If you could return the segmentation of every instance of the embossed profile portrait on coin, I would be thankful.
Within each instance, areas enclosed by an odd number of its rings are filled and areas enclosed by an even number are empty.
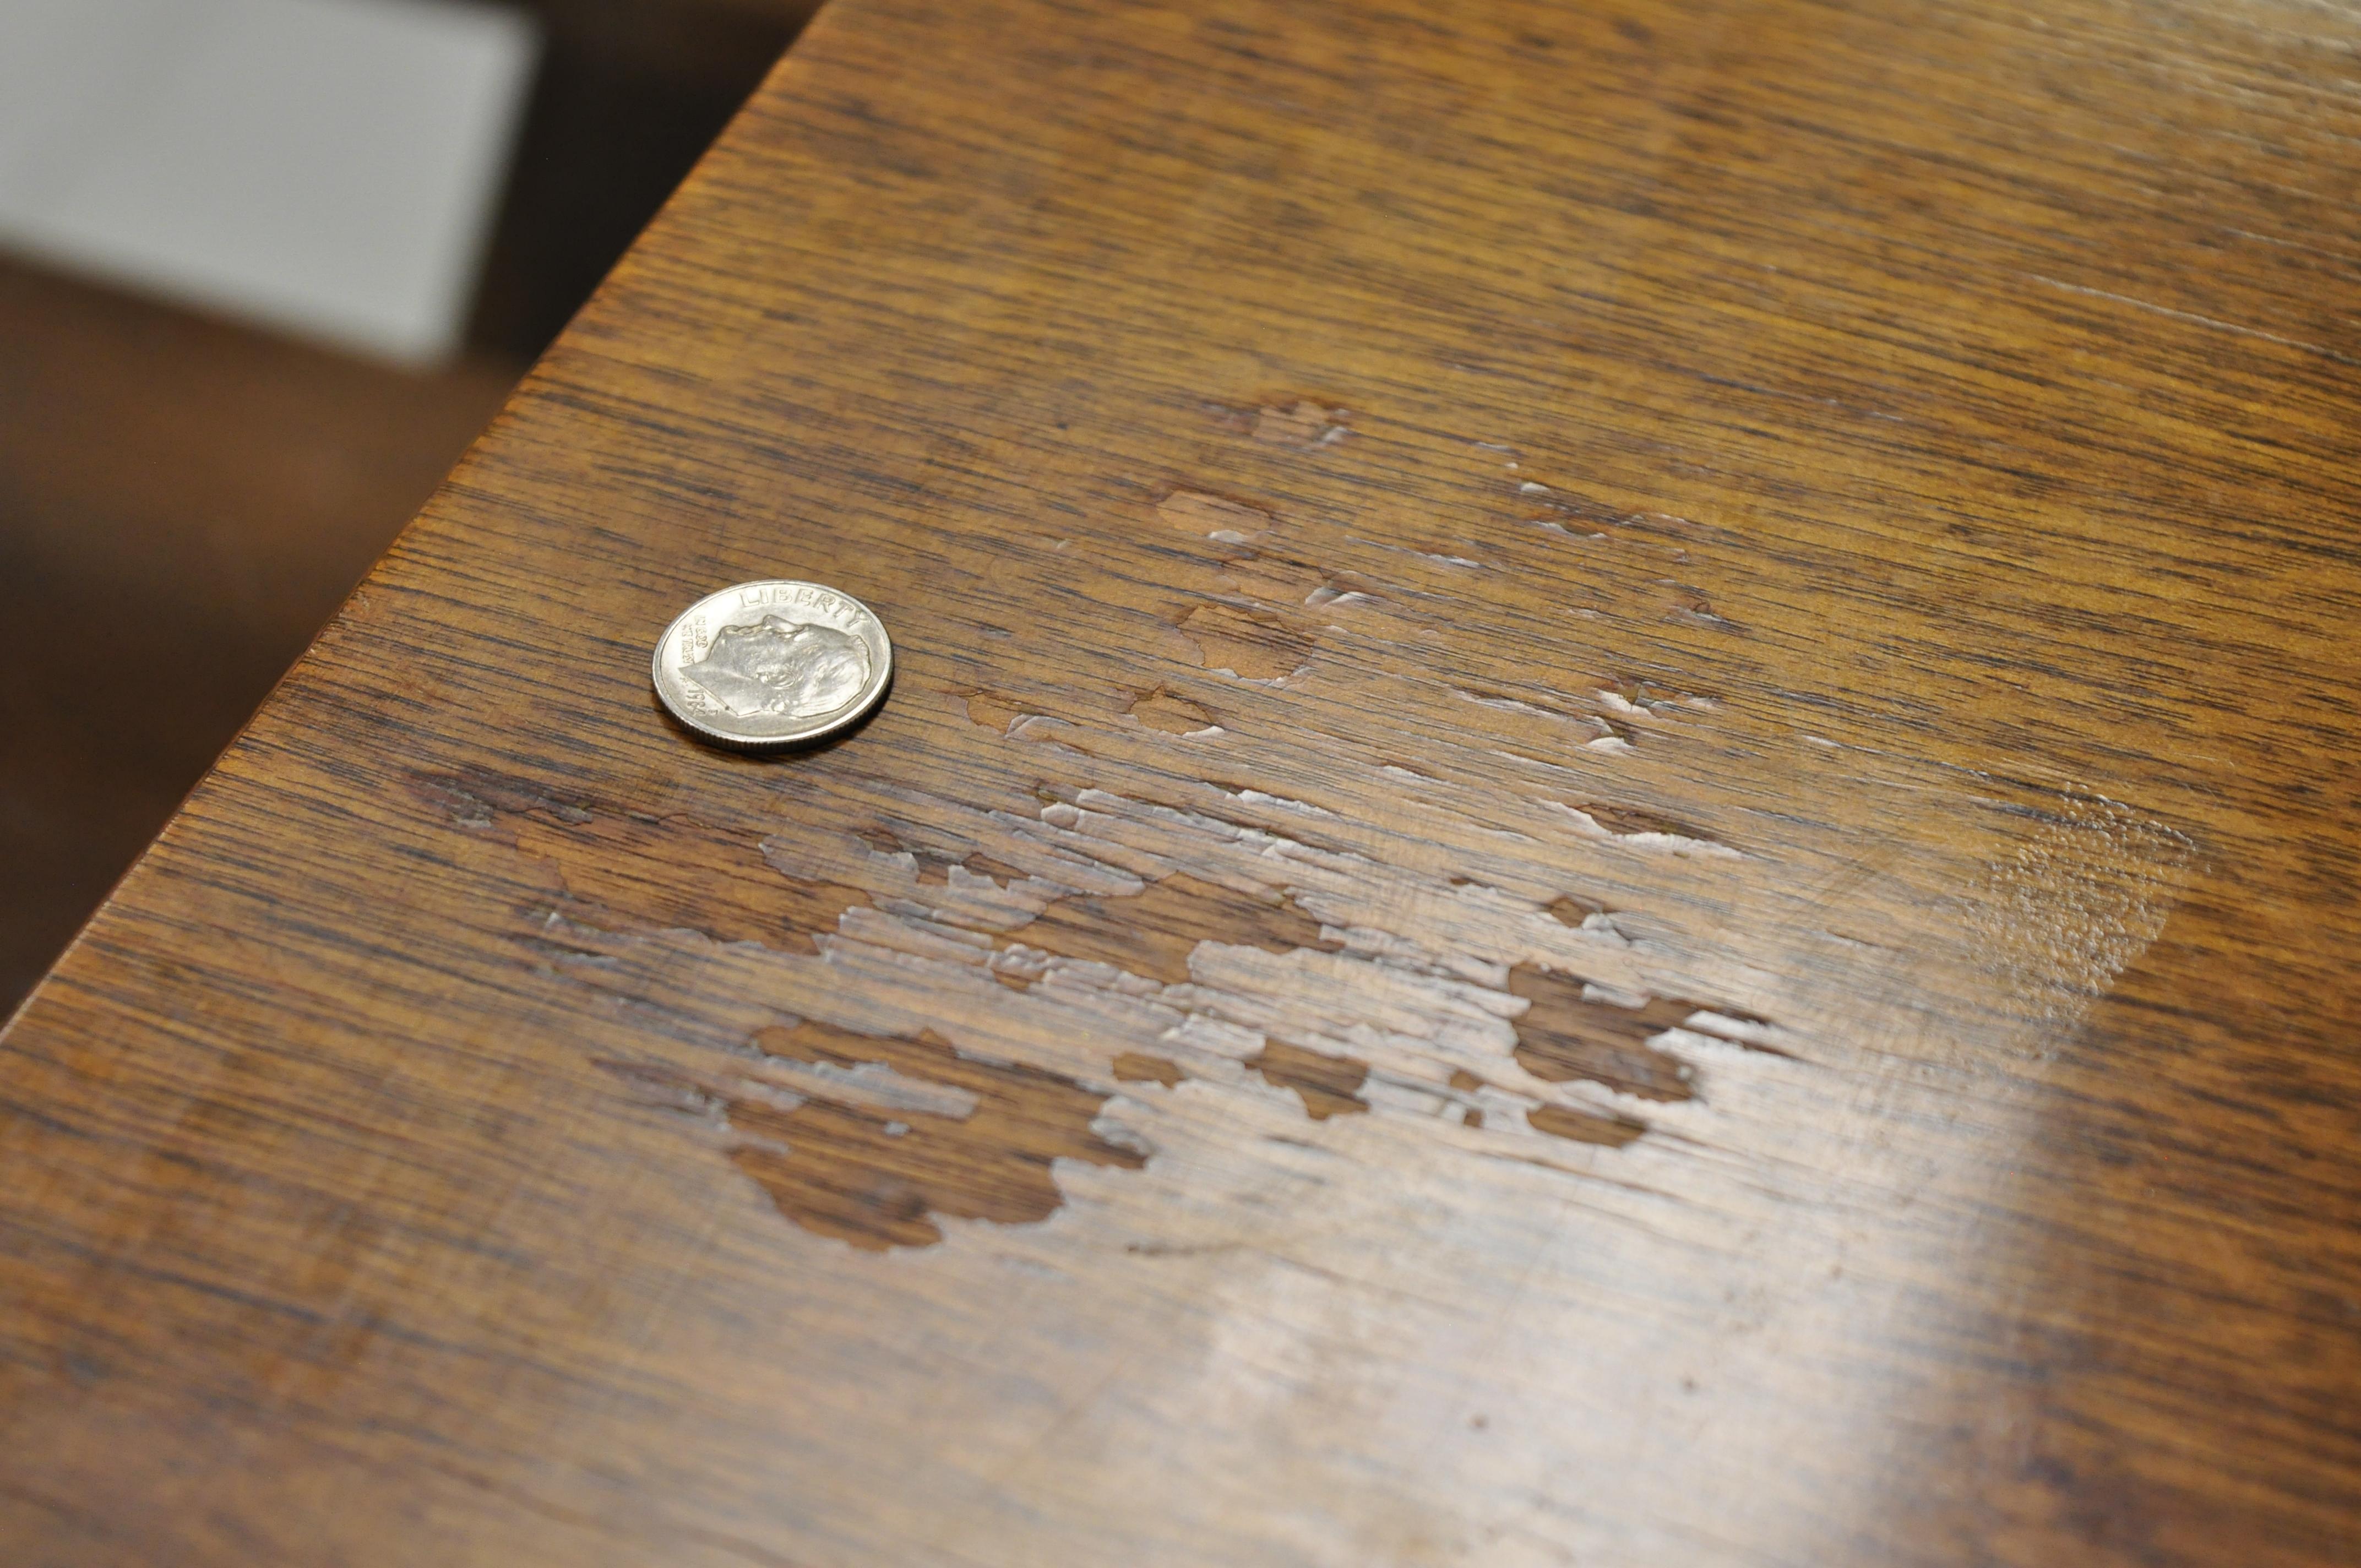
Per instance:
[[[677,618],[657,644],[652,674],[664,708],[697,737],[739,748],[785,746],[813,740],[851,726],[882,699],[890,676],[893,649],[880,620],[865,605],[839,590],[813,583],[771,580],[737,585],[701,599]]]
[[[767,614],[757,624],[722,628],[704,658],[684,666],[682,674],[716,697],[728,711],[738,716],[774,715],[796,718],[819,718],[849,704],[867,684],[871,660],[862,640],[823,625],[792,621]]]

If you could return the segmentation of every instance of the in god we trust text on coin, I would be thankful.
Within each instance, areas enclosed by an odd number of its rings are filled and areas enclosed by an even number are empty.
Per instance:
[[[698,600],[672,623],[656,645],[653,665],[653,685],[665,707],[688,729],[706,739],[734,747],[764,748],[814,741],[855,722],[877,704],[890,681],[892,645],[879,619],[861,600],[820,584],[767,579],[734,586]]]

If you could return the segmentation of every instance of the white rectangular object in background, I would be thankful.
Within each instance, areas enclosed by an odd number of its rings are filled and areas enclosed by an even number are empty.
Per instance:
[[[409,364],[434,363],[457,349],[538,46],[534,24],[513,11],[456,0],[0,0],[0,246],[57,264]]]

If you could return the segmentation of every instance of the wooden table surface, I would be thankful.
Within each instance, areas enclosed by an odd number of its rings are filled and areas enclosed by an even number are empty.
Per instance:
[[[2278,1565],[2351,1563],[2361,1527],[2361,1064],[2355,1038],[2361,681],[2361,16],[2292,0],[2159,1],[838,0],[16,1020],[0,1065],[0,1556],[32,1564],[1461,1565]],[[647,651],[695,596],[768,575],[828,581],[881,611],[901,667],[874,721],[818,752],[758,759],[696,745],[653,704]],[[137,691],[86,693],[141,725]]]

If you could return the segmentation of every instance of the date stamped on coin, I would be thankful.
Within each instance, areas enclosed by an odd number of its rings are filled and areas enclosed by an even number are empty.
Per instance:
[[[652,677],[660,700],[681,723],[706,740],[738,748],[784,747],[817,740],[855,722],[877,704],[890,681],[893,650],[882,622],[862,601],[824,585],[787,580],[764,580],[736,585],[698,600],[672,623],[655,646]]]

